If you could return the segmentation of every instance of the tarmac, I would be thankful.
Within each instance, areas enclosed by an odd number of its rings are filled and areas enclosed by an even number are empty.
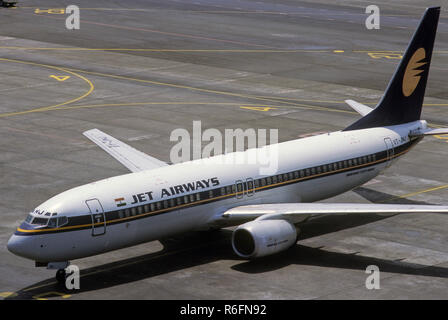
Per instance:
[[[365,27],[367,1],[249,1],[245,0],[147,1],[80,1],[80,30],[67,30],[65,9],[72,1],[19,1],[17,8],[0,8],[0,234],[0,299],[390,299],[448,299],[448,216],[437,214],[361,215],[323,217],[303,225],[297,246],[277,255],[254,261],[243,260],[234,254],[230,245],[231,229],[212,232],[196,232],[74,261],[81,270],[80,289],[69,291],[55,284],[54,271],[35,267],[33,262],[13,255],[5,248],[8,239],[28,213],[48,198],[72,187],[128,172],[123,166],[82,135],[85,130],[97,128],[163,161],[170,161],[170,133],[178,127],[192,131],[193,121],[200,120],[203,129],[250,128],[279,129],[279,142],[317,133],[343,129],[360,117],[343,100],[351,99],[373,106],[378,102],[426,7],[440,4],[442,8],[422,117],[433,127],[448,127],[448,93],[446,79],[448,60],[448,1],[400,1],[377,3],[381,11],[380,30],[370,30]],[[324,202],[448,204],[448,136],[428,137],[382,174],[365,185]],[[366,289],[367,266],[376,265],[380,272],[380,289]]]

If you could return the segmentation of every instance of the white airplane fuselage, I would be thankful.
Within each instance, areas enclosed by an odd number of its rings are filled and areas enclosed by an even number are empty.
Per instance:
[[[223,164],[224,160],[230,162],[237,153],[232,153],[213,157],[205,164],[198,160],[163,167],[156,169],[112,177],[68,190],[44,202],[31,213],[32,217],[45,219],[66,217],[65,224],[38,226],[23,222],[10,240],[11,247],[18,255],[40,262],[68,261],[171,236],[175,234],[192,230],[212,228],[214,219],[233,207],[249,204],[313,202],[335,196],[361,185],[375,177],[395,159],[404,154],[421,139],[408,137],[411,132],[426,129],[426,121],[417,121],[400,125],[349,131],[339,131],[277,144],[278,169],[273,175],[260,174],[260,164]]]

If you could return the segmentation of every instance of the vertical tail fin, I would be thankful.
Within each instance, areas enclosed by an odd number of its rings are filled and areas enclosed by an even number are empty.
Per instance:
[[[440,11],[440,7],[432,7],[426,9],[423,17],[408,46],[402,59],[389,83],[387,88],[382,98],[374,110],[345,129],[343,131],[362,129],[374,127],[395,125],[419,120],[424,97],[429,70]]]

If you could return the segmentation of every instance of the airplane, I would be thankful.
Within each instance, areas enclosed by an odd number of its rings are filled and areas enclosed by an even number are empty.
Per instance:
[[[56,279],[61,283],[66,278],[65,270],[73,260],[164,238],[187,231],[215,229],[233,226],[231,245],[236,254],[245,259],[252,259],[281,252],[296,244],[301,223],[322,215],[340,215],[378,213],[448,213],[448,206],[430,205],[335,203],[314,203],[348,191],[371,180],[408,152],[426,136],[448,133],[448,128],[431,129],[420,117],[440,11],[440,7],[427,8],[383,96],[374,109],[351,100],[345,101],[363,117],[342,130],[265,146],[269,149],[275,147],[278,153],[278,170],[273,174],[260,174],[260,165],[255,163],[223,165],[223,160],[230,160],[238,154],[234,152],[211,157],[205,166],[199,159],[175,164],[169,164],[146,154],[96,129],[85,131],[85,135],[132,172],[69,189],[47,200],[31,212],[16,230],[7,243],[8,250],[16,255],[35,261],[36,266],[57,270]],[[249,149],[243,152],[247,155],[255,149]]]

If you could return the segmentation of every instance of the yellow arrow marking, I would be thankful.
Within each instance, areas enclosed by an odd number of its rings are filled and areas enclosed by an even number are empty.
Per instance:
[[[378,59],[384,58],[389,59],[402,59],[402,55],[399,53],[380,52],[368,52],[368,54],[371,58]]]
[[[34,12],[34,13],[39,14],[43,13],[54,14],[65,14],[65,8],[58,8],[42,9],[36,8]]]
[[[49,299],[43,297],[48,297],[59,296],[63,298],[64,299],[70,298],[71,296],[71,295],[63,293],[51,291],[52,292],[47,292],[33,296],[32,298],[36,300],[47,300]]]
[[[17,295],[17,293],[13,292],[0,292],[0,297],[6,298],[11,297],[16,297]]]
[[[53,78],[59,81],[61,81],[61,82],[66,80],[70,78],[70,76],[62,76],[50,75],[50,78]]]
[[[270,107],[266,107],[268,106],[263,107],[263,106],[258,107],[252,106],[241,106],[240,108],[252,110],[258,111],[262,111],[264,112],[268,111],[272,109],[276,109],[278,108]]]

